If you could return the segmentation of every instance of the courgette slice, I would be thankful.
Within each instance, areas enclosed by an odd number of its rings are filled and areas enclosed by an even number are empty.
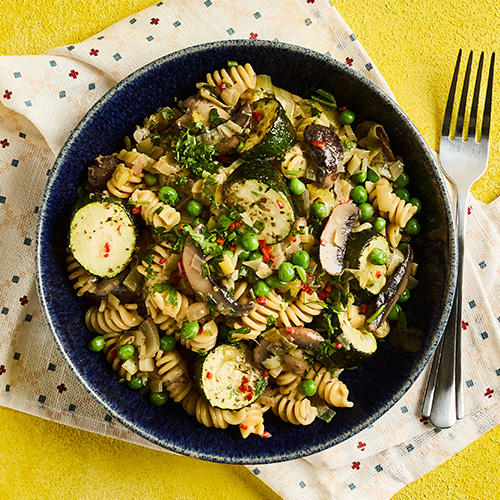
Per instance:
[[[261,395],[268,383],[268,375],[253,364],[253,356],[251,351],[245,344],[222,344],[211,351],[204,357],[199,359],[194,366],[193,377],[201,393],[213,407],[229,410],[238,410],[251,404]]]
[[[321,343],[320,347],[316,356],[318,360],[329,366],[341,368],[351,368],[367,362],[373,356],[377,349],[377,341],[374,335],[368,331],[355,328],[350,322],[346,311],[336,312],[329,309],[324,309],[319,320],[320,324],[317,329],[327,340]]]
[[[241,213],[244,223],[256,228],[259,238],[265,241],[269,246],[285,239],[291,231],[295,220],[293,202],[284,178],[280,171],[270,162],[259,159],[255,159],[242,164],[229,176],[224,185],[224,201],[228,206],[237,208]]]
[[[71,221],[69,233],[69,247],[74,257],[85,270],[94,275],[105,278],[111,278],[122,272],[131,259],[136,243],[136,229],[131,216],[120,201],[112,197],[107,198],[94,196],[85,198],[76,205]]]
[[[254,102],[251,106],[252,110],[252,125],[250,131],[241,151],[243,157],[248,159],[255,158],[273,158],[281,156],[292,147],[295,142],[295,135],[293,127],[284,109],[277,99],[271,98],[265,98]]]
[[[351,233],[347,242],[344,260],[344,267],[348,269],[358,271],[353,273],[358,280],[360,288],[370,291],[373,294],[377,295],[386,283],[387,264],[377,265],[370,262],[369,257],[370,253],[375,249],[383,250],[388,257],[390,254],[390,248],[387,239],[381,234],[375,231],[369,229],[355,233]]]

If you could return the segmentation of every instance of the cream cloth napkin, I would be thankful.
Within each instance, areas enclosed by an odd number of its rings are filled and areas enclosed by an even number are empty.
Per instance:
[[[370,79],[391,96],[391,91],[341,16],[327,0],[238,0],[173,0],[159,3],[78,44],[57,48],[36,56],[0,56],[0,338],[0,404],[41,417],[145,446],[157,447],[128,430],[108,415],[81,387],[63,361],[45,323],[37,297],[34,266],[34,239],[38,208],[51,167],[69,133],[89,108],[118,81],[145,64],[170,52],[200,43],[224,39],[269,39],[301,45],[330,56],[352,67]],[[420,416],[426,373],[421,376],[403,398],[385,415],[364,431],[333,448],[309,457],[284,463],[248,467],[285,499],[388,498],[404,486],[431,470],[500,422],[500,408],[498,401],[500,374],[500,285],[500,200],[487,205],[470,198],[465,271],[463,338],[466,417],[451,429],[441,432]]]

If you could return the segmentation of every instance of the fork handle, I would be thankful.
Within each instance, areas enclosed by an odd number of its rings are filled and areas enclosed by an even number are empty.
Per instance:
[[[457,198],[456,215],[458,240],[457,283],[451,313],[443,335],[441,350],[435,383],[435,388],[429,387],[428,392],[433,394],[432,405],[430,409],[430,421],[436,428],[450,428],[456,421],[464,416],[464,404],[461,359],[462,309],[462,290],[463,274],[464,240],[466,228],[466,221],[468,189],[461,193],[457,188],[458,193]],[[432,385],[433,379],[428,382]],[[426,403],[428,399],[426,394]]]

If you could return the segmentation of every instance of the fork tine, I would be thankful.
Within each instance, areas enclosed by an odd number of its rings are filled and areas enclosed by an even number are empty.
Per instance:
[[[491,57],[489,73],[485,102],[482,125],[481,130],[481,134],[480,138],[484,137],[487,138],[489,137],[490,122],[491,116],[492,96],[493,82],[494,69],[495,57],[495,53],[493,52]]]
[[[478,108],[480,90],[483,66],[484,56],[484,52],[481,52],[481,54],[478,66],[476,80],[474,90],[473,99],[470,112],[470,118],[468,132],[468,138],[475,139],[476,133],[476,128]]]
[[[451,119],[457,84],[460,65],[462,51],[460,48],[458,55],[454,72],[450,89],[444,116],[443,121],[443,125],[441,134],[444,138],[444,136],[449,136],[450,132]]]
[[[457,119],[456,124],[455,136],[461,136],[463,131],[463,127],[465,114],[465,110],[467,101],[467,97],[471,71],[472,63],[473,52],[471,51],[468,59],[466,71],[463,84],[462,91]]]

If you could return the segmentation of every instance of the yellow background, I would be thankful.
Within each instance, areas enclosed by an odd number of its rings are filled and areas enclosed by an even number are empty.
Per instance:
[[[81,431],[0,407],[0,493],[4,499],[89,499],[116,500],[165,498],[174,499],[205,499],[278,500],[277,496],[243,467],[208,463],[151,450]],[[399,102],[433,148],[438,149],[444,102],[458,49],[500,53],[499,33],[500,9],[497,0],[332,0],[336,7],[353,30],[388,82]],[[63,0],[2,0],[2,19],[0,25],[0,55],[37,54],[56,46],[79,42],[121,19],[155,3],[147,0],[127,0],[117,1],[89,0],[82,2]],[[500,499],[498,472],[500,452],[500,425],[444,464],[395,495],[394,500],[427,499]],[[500,97],[494,100],[490,163],[487,173],[472,189],[476,197],[487,203],[500,195],[500,158],[498,125],[500,117]],[[500,80],[496,77],[496,95],[500,96]]]

